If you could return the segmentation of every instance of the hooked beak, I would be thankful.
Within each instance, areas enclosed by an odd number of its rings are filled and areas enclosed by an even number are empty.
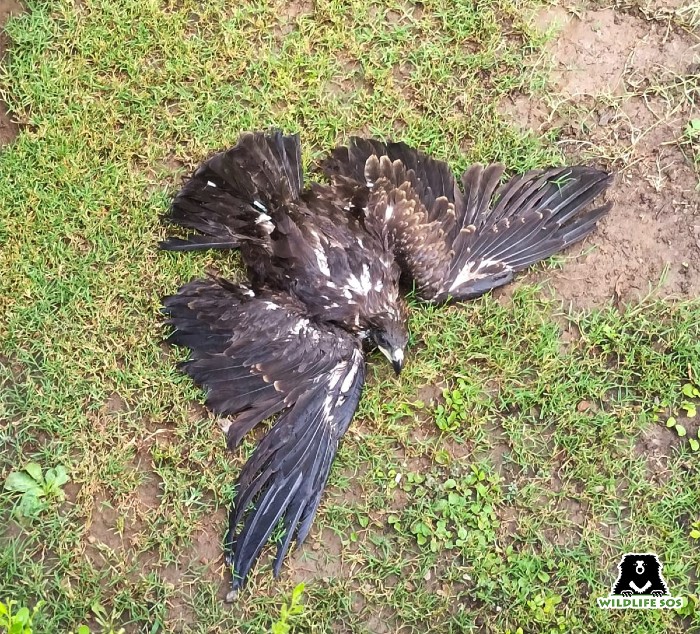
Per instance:
[[[379,348],[382,353],[389,359],[395,372],[397,376],[400,374],[403,367],[404,359],[404,351],[400,348],[390,351],[380,346]]]

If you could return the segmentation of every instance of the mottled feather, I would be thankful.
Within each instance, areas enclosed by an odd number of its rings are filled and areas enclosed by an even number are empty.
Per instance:
[[[595,207],[590,204],[609,187],[612,178],[603,171],[581,166],[534,170],[499,185],[504,171],[503,165],[473,165],[462,176],[460,189],[446,163],[434,160],[402,143],[383,143],[352,138],[349,147],[337,148],[322,165],[326,174],[346,192],[355,184],[351,196],[355,211],[364,217],[366,225],[389,236],[394,253],[404,273],[414,281],[419,296],[430,301],[473,298],[510,281],[514,273],[557,252],[588,235],[610,208],[610,203]]]

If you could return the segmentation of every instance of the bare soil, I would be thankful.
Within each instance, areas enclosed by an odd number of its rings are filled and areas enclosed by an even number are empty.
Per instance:
[[[592,308],[609,300],[625,304],[645,296],[668,269],[659,292],[662,296],[696,297],[700,292],[700,195],[697,172],[679,142],[690,119],[698,117],[697,96],[683,94],[683,79],[696,73],[700,59],[699,37],[667,25],[610,9],[590,10],[577,17],[555,6],[537,17],[538,26],[563,25],[549,47],[556,60],[553,72],[554,86],[547,101],[519,95],[504,109],[522,128],[544,133],[554,128],[560,130],[561,145],[574,162],[586,157],[617,174],[610,195],[615,207],[595,232],[582,246],[573,248],[566,255],[580,256],[566,262],[562,270],[534,275],[534,280],[547,280],[556,296],[577,307]]]

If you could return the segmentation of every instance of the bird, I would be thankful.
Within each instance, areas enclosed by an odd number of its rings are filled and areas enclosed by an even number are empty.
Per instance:
[[[191,281],[162,300],[171,344],[189,348],[190,356],[179,367],[206,391],[205,406],[221,419],[229,449],[234,449],[255,426],[273,416],[277,418],[239,473],[223,548],[232,571],[232,597],[242,587],[274,529],[282,524],[272,571],[277,578],[293,539],[299,547],[308,535],[340,443],[360,402],[369,354],[378,348],[399,375],[405,363],[408,338],[406,292],[412,292],[417,301],[440,304],[472,299],[511,281],[516,273],[588,236],[611,208],[612,202],[596,203],[612,183],[612,174],[582,165],[533,170],[504,180],[505,166],[473,164],[457,179],[448,164],[404,143],[354,137],[330,152],[318,165],[326,183],[303,181],[300,137],[274,130],[242,133],[234,146],[203,161],[174,197],[165,221],[188,231],[184,236],[168,236],[159,247],[175,252],[230,248],[240,251],[247,282],[234,282],[215,275]]]

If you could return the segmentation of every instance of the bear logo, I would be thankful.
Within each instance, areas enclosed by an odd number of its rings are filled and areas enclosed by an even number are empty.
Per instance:
[[[650,596],[659,597],[669,595],[669,590],[661,572],[663,566],[655,553],[629,553],[624,555],[618,566],[619,574],[612,588],[611,595],[628,597],[633,596]]]

